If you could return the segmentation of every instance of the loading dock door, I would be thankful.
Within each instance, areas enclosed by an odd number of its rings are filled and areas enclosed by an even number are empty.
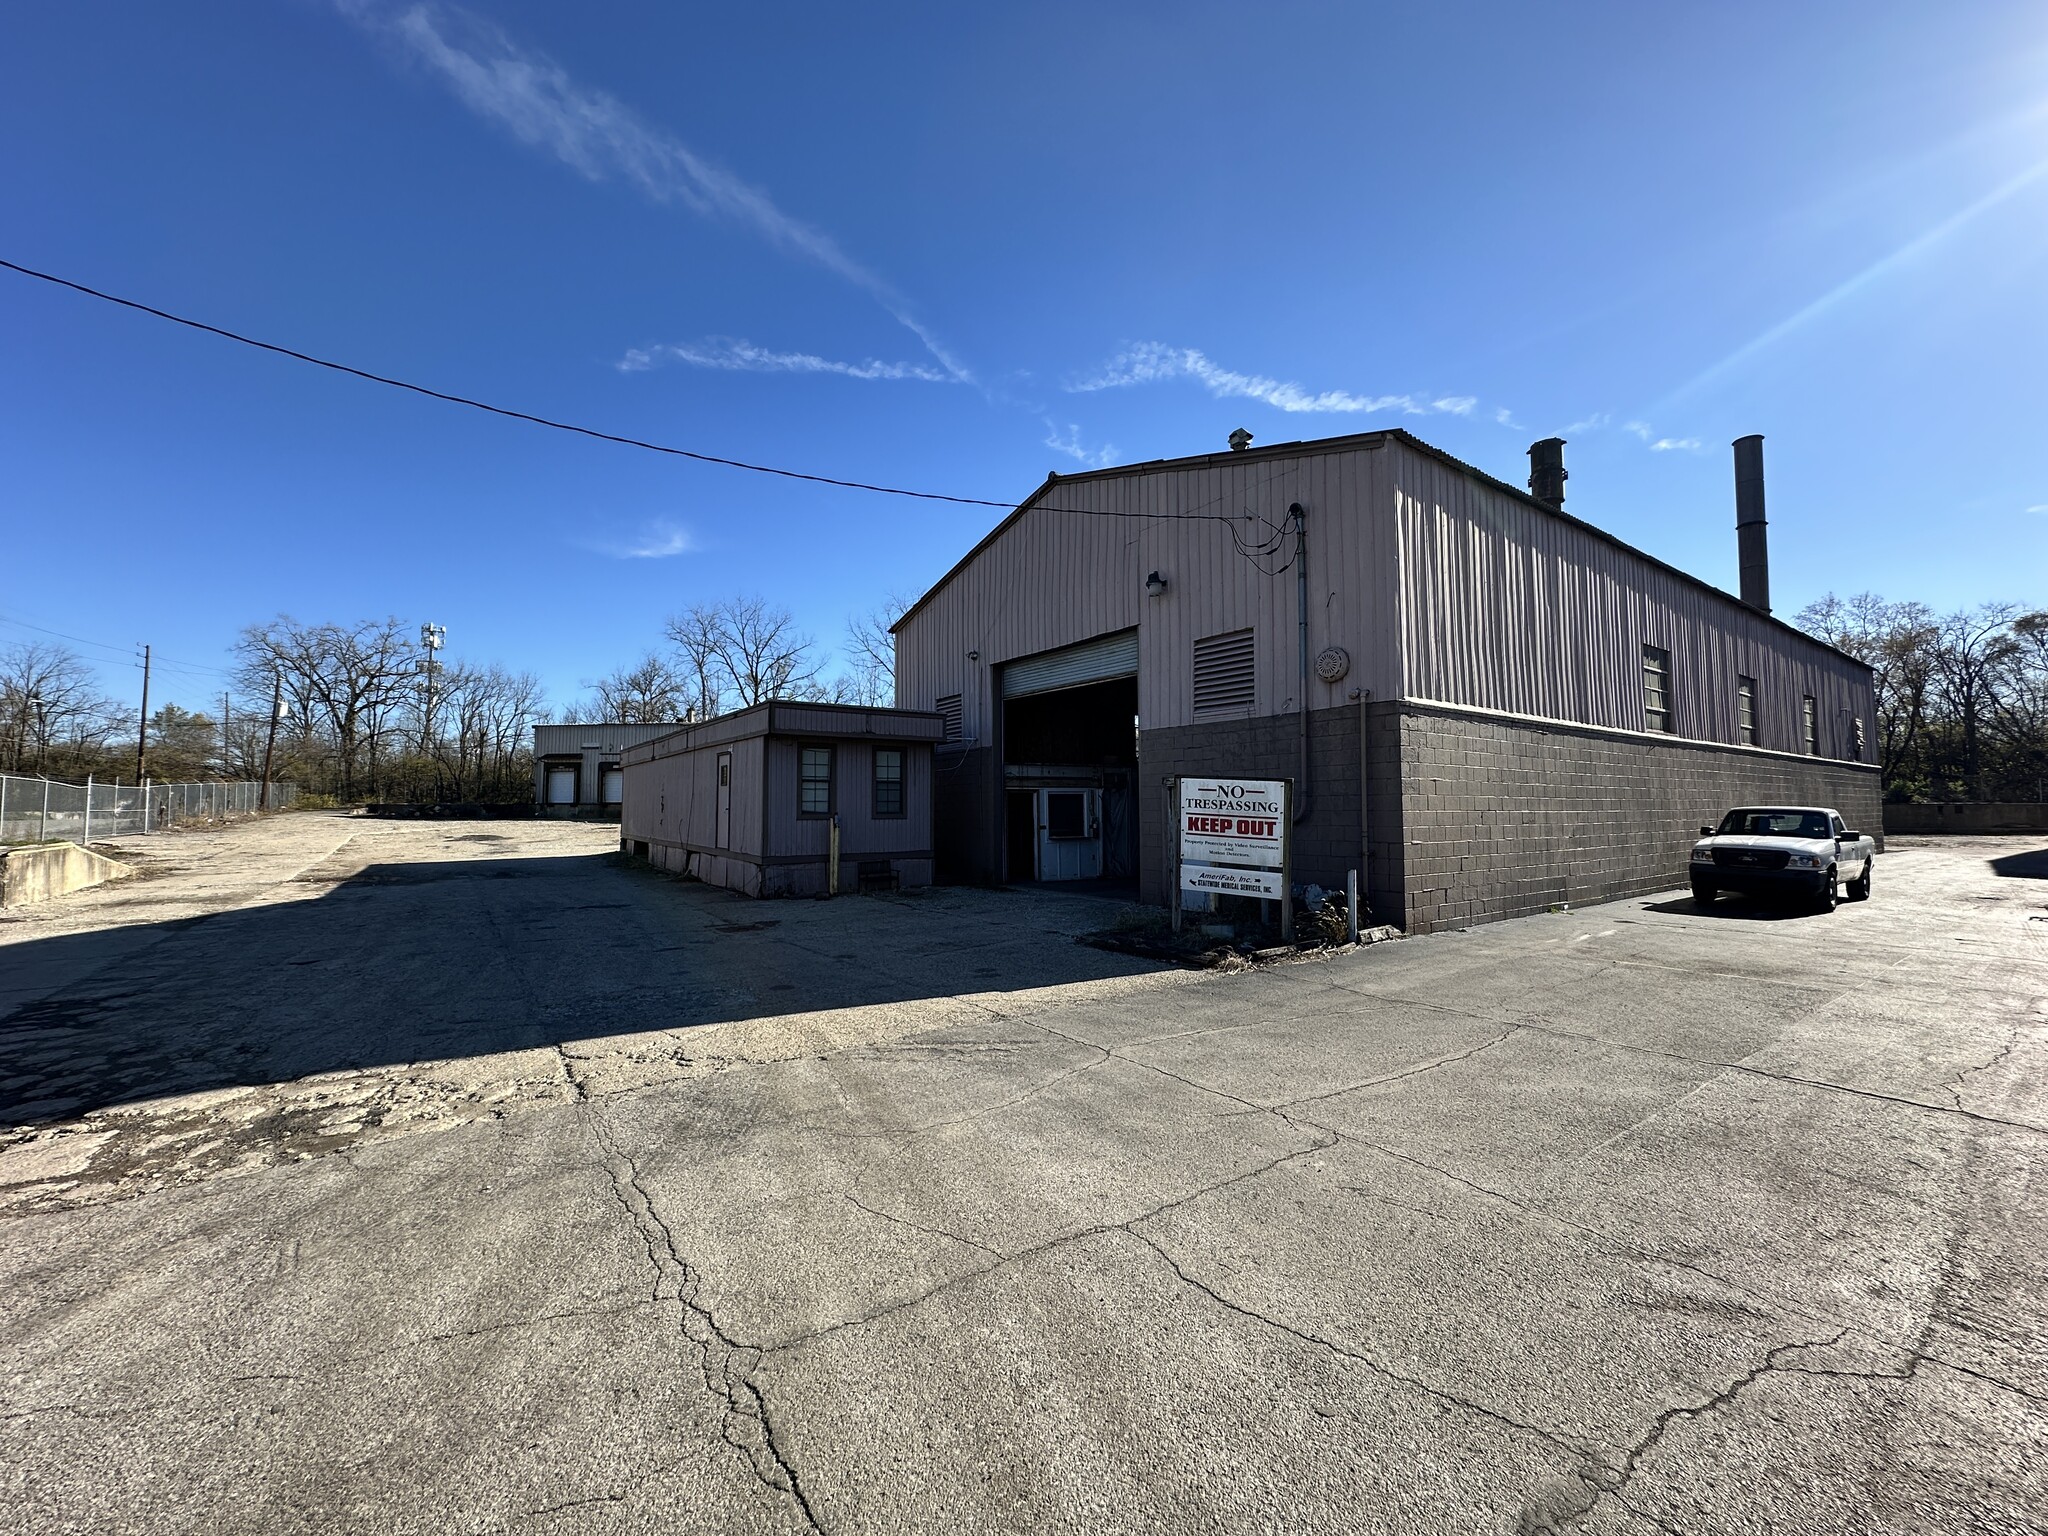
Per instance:
[[[717,758],[716,846],[721,849],[730,849],[732,778],[732,753],[720,752]]]
[[[1002,673],[1002,697],[1011,699],[1135,675],[1138,668],[1137,630],[1131,629],[1005,664]]]
[[[572,766],[550,766],[547,771],[547,803],[551,805],[572,806],[576,803],[576,789],[577,769]]]
[[[608,806],[617,806],[621,804],[623,780],[622,769],[615,767],[605,767],[602,771],[602,803]]]

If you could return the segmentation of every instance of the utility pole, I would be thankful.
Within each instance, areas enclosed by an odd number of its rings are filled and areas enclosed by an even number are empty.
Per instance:
[[[230,694],[224,690],[223,695],[222,739],[222,772],[224,780],[232,780],[234,776],[231,757],[231,705]]]
[[[282,714],[281,691],[281,674],[274,672],[273,702],[263,763],[261,788],[259,795],[259,811],[267,809],[270,786],[271,766],[278,721]]]
[[[146,737],[151,658],[151,647],[146,643],[143,648],[143,669],[144,673],[138,734],[137,769],[137,783],[142,782],[146,772]]]

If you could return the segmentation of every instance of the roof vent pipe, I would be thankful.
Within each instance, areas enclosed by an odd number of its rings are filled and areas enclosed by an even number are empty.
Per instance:
[[[1532,471],[1529,483],[1530,493],[1534,498],[1555,510],[1562,510],[1565,498],[1564,484],[1568,476],[1563,464],[1564,438],[1548,438],[1532,444],[1528,450]]]
[[[1736,439],[1733,444],[1736,491],[1736,517],[1739,563],[1739,594],[1742,602],[1767,616],[1770,612],[1769,575],[1762,448],[1764,438],[1759,433]]]

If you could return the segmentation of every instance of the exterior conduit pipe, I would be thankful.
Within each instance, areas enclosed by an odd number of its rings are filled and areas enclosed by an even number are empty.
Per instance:
[[[1292,800],[1292,823],[1299,824],[1307,817],[1311,801],[1310,749],[1308,577],[1304,507],[1298,502],[1290,504],[1289,512],[1295,523],[1299,626],[1299,681],[1298,685],[1299,759],[1298,775]]]

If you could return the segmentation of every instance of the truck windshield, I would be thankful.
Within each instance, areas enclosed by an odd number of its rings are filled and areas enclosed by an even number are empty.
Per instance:
[[[1729,811],[1719,826],[1717,835],[1775,836],[1809,839],[1825,839],[1830,835],[1827,815],[1810,811],[1747,808]]]

